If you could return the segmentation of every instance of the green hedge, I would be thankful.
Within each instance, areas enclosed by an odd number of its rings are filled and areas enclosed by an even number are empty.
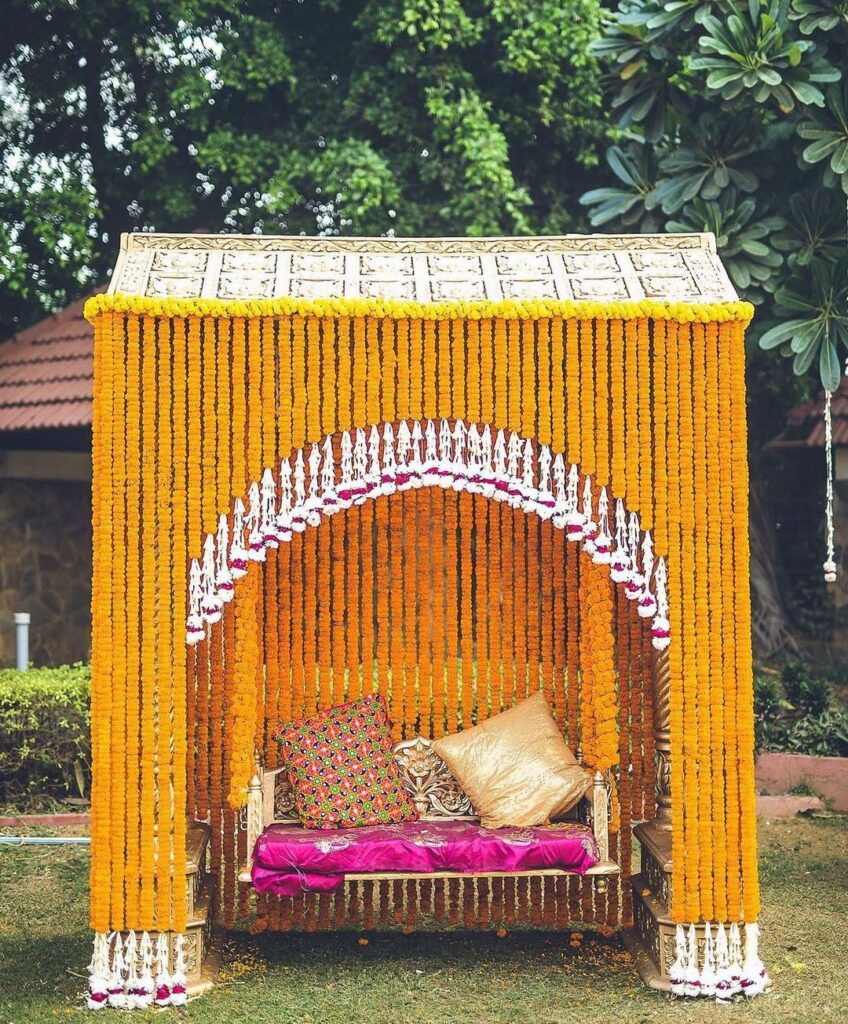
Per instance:
[[[9,801],[44,794],[55,796],[87,796],[90,776],[90,670],[87,665],[79,664],[52,669],[0,670],[0,800]]]
[[[755,722],[757,750],[825,756],[848,757],[848,708],[836,701],[830,682],[800,662],[791,661],[785,664],[779,674],[763,670],[755,679]]]

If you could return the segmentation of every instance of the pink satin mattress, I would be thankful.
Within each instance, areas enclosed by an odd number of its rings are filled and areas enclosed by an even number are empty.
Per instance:
[[[256,842],[251,879],[257,892],[287,897],[309,892],[332,892],[342,886],[346,874],[428,873],[450,871],[466,874],[493,872],[516,872],[555,868],[581,874],[600,860],[592,829],[571,821],[530,828],[486,829],[477,822],[446,819],[344,829],[311,830],[297,825],[274,824],[266,828]]]

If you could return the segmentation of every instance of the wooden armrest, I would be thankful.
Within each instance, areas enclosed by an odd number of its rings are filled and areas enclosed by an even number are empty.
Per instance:
[[[598,846],[600,862],[605,862],[609,860],[609,801],[606,780],[603,774],[599,771],[595,773],[591,791],[592,825],[593,832]]]

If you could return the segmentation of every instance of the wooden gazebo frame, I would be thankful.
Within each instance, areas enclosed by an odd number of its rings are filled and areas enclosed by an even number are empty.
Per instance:
[[[752,308],[739,302],[708,235],[474,239],[363,239],[137,234],[124,236],[109,293],[90,300],[86,313],[95,327],[92,886],[91,924],[97,936],[94,968],[132,988],[146,974],[199,976],[212,920],[228,926],[250,912],[263,929],[413,922],[418,911],[448,915],[462,898],[466,925],[516,919],[563,928],[570,920],[622,927],[643,977],[658,987],[708,980],[745,924],[749,973],[756,967],[757,881],[748,561],[744,333]],[[569,740],[610,784],[612,842],[623,873],[598,895],[590,878],[498,889],[472,879],[461,890],[381,889],[356,880],[344,905],[257,903],[236,876],[247,854],[241,822],[259,756],[275,770],[272,724],[373,688],[386,693],[399,742],[464,727],[543,687]],[[630,878],[631,822],[642,850],[642,872]],[[452,485],[420,490],[426,472],[449,474]]]

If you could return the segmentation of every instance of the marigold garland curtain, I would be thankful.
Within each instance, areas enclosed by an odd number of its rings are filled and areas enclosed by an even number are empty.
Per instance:
[[[112,294],[91,299],[86,310],[95,327],[92,859],[91,927],[185,930],[185,814],[213,814],[213,858],[225,920],[232,921],[239,836],[235,818],[269,721],[378,687],[389,693],[398,738],[416,728],[439,734],[508,705],[536,687],[550,694],[565,734],[577,737],[597,768],[621,764],[619,860],[629,859],[629,821],[652,814],[651,686],[653,659],[649,635],[608,575],[565,541],[560,529],[469,494],[422,490],[376,499],[282,545],[236,584],[235,602],[196,650],[184,643],[188,567],[233,501],[294,451],[355,428],[407,420],[464,420],[514,432],[553,449],[637,513],[668,565],[674,917],[678,921],[755,919],[759,910],[754,804],[744,360],[745,304],[582,303],[376,304],[363,301],[228,303],[215,300],[150,300]],[[465,918],[487,923],[505,900],[539,919],[542,903],[562,923],[586,910],[610,924],[619,918],[611,900],[593,909],[585,888],[515,886],[508,880],[462,888]],[[431,905],[458,900],[461,891],[436,887],[403,904],[408,921]],[[264,910],[282,928],[311,911],[292,906]],[[436,523],[439,542],[419,543]],[[388,889],[369,905],[389,906]],[[626,887],[615,895],[629,915]],[[314,912],[329,921],[329,904]]]

